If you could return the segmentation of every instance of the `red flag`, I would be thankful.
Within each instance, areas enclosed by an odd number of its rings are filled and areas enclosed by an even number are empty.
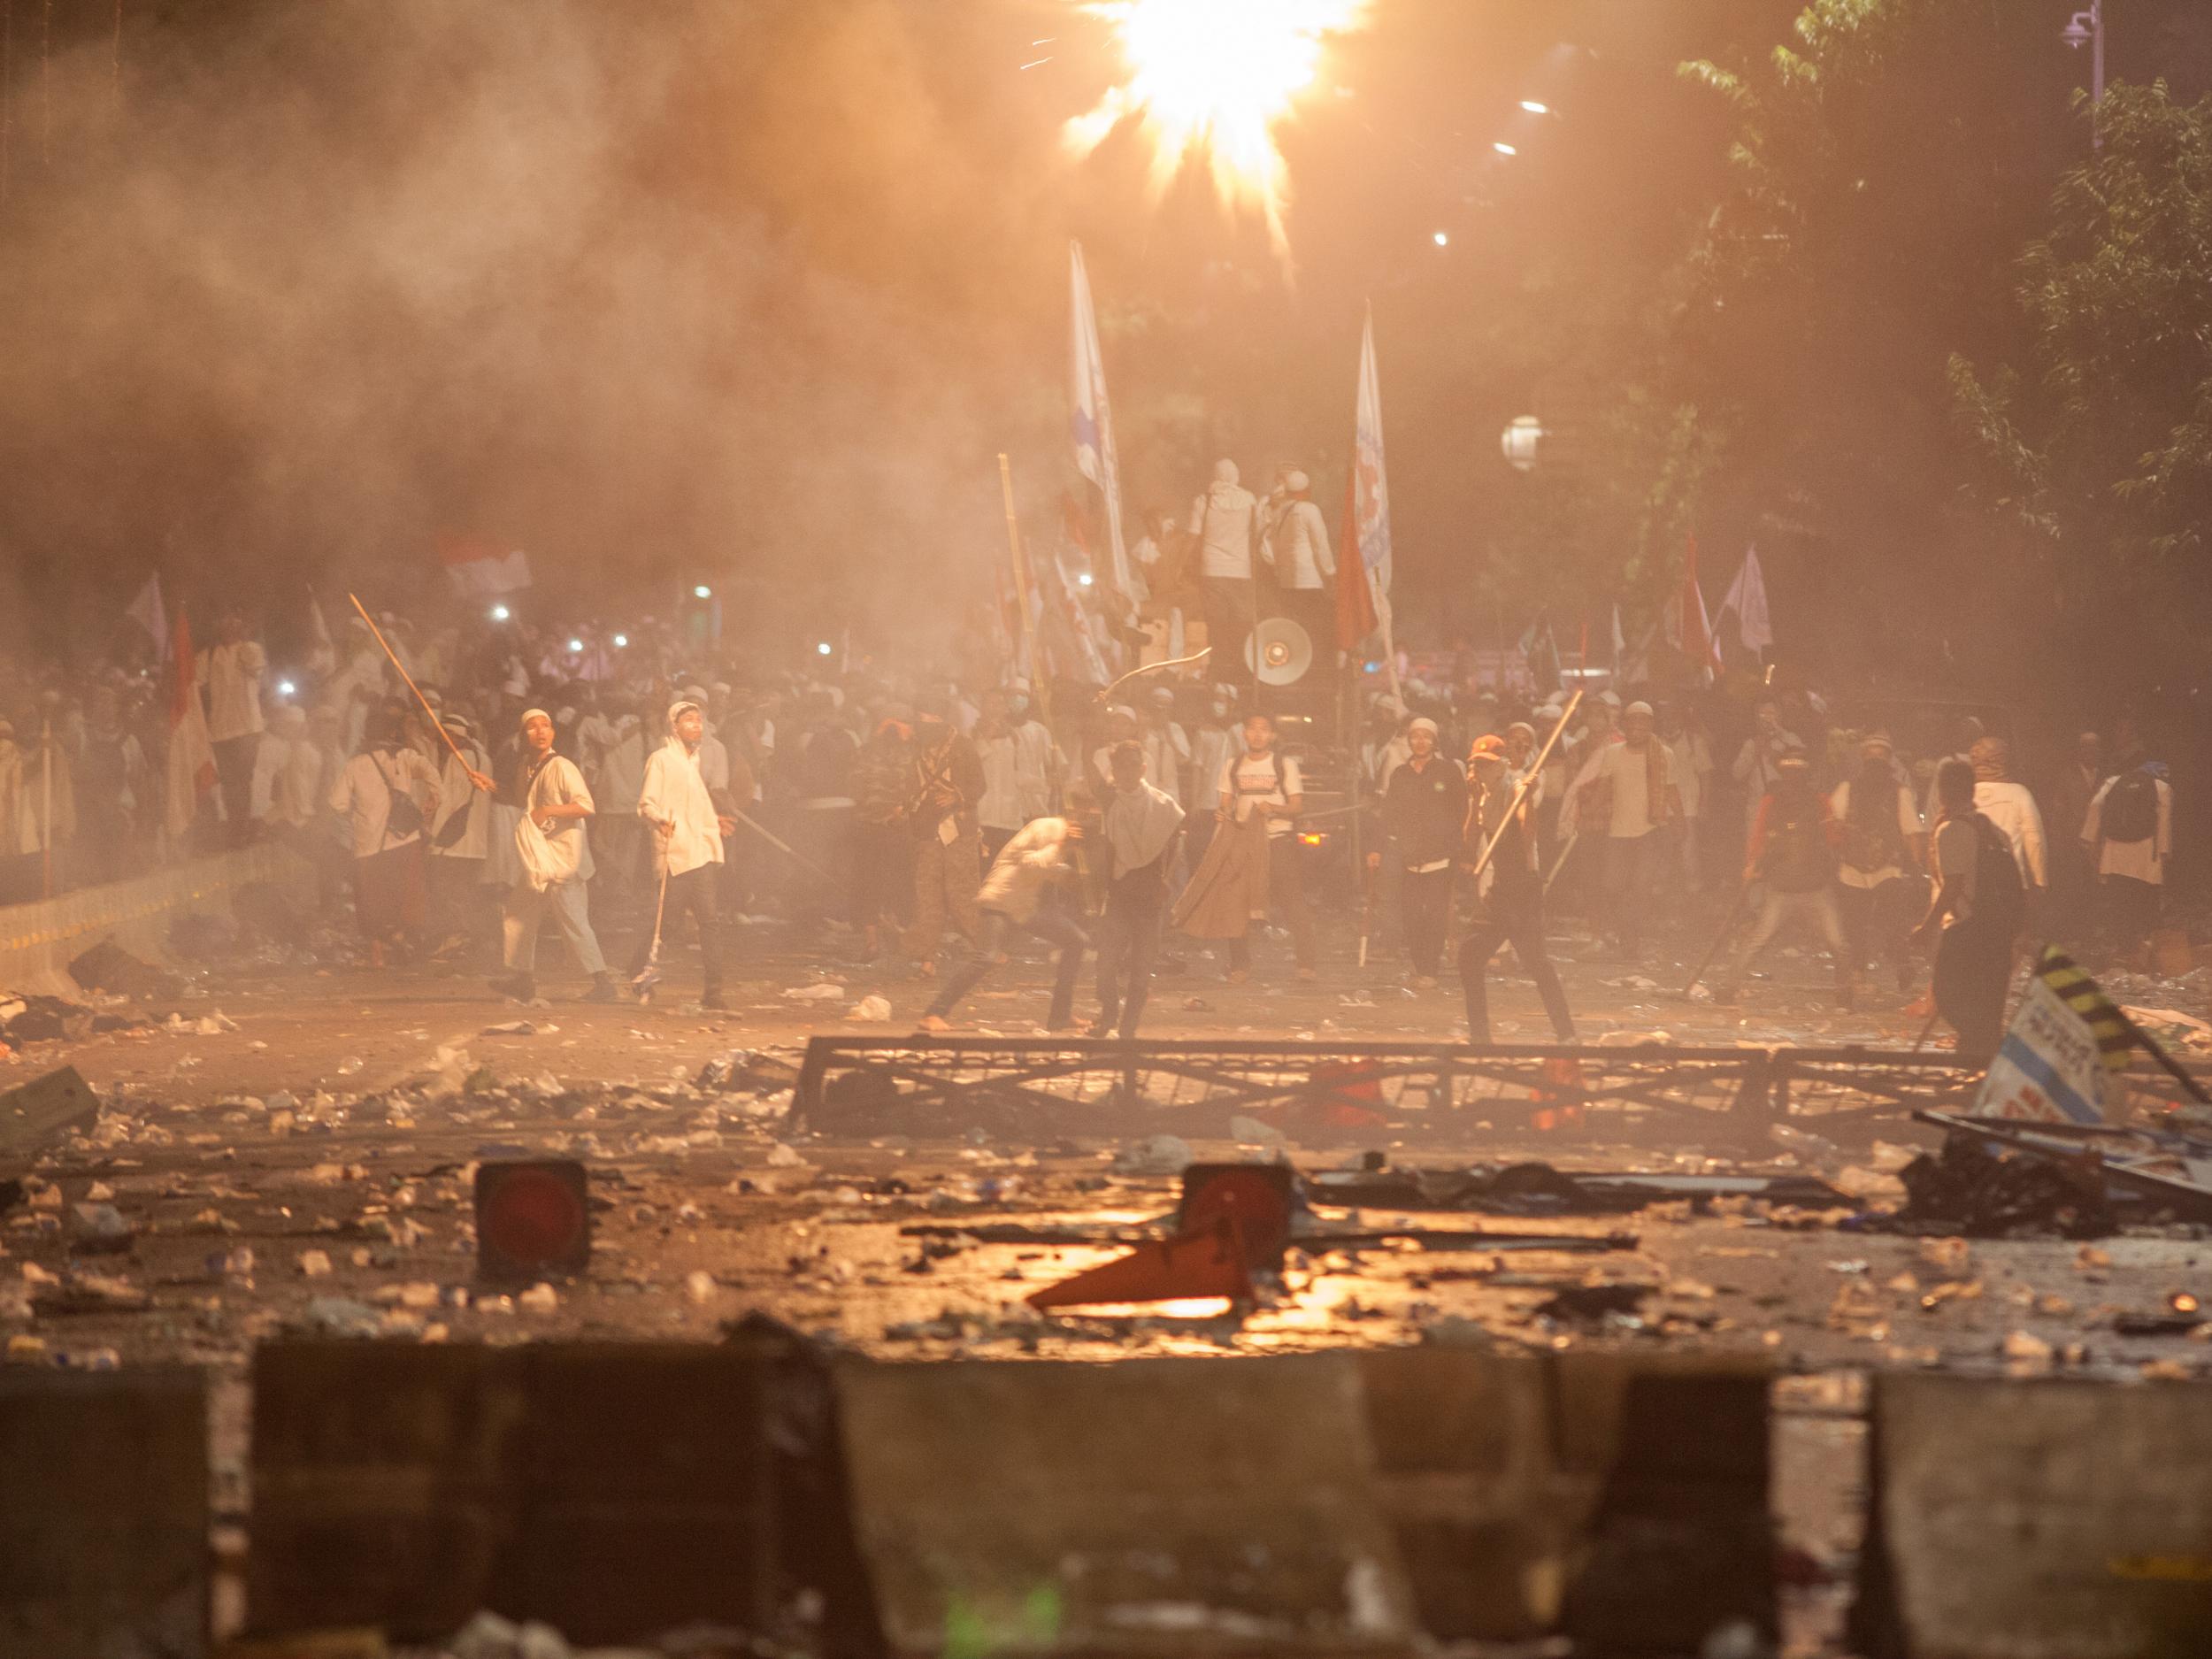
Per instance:
[[[1354,651],[1376,630],[1379,622],[1369,575],[1360,551],[1356,497],[1356,464],[1348,470],[1346,502],[1341,525],[1338,561],[1336,602],[1336,637],[1339,649]]]
[[[1721,672],[1724,666],[1698,580],[1696,547],[1694,534],[1687,538],[1681,588],[1670,621],[1669,636],[1691,663]]]

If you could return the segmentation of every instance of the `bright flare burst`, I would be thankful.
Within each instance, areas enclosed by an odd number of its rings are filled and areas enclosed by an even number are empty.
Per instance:
[[[1066,141],[1078,156],[1087,156],[1125,119],[1141,121],[1153,146],[1150,184],[1157,196],[1197,151],[1205,154],[1217,195],[1225,204],[1258,207],[1278,256],[1288,257],[1282,210],[1287,193],[1284,160],[1272,133],[1313,80],[1326,38],[1361,27],[1371,0],[1079,0],[1082,10],[1110,22],[1117,33],[1128,79],[1107,92],[1094,109],[1066,124]]]

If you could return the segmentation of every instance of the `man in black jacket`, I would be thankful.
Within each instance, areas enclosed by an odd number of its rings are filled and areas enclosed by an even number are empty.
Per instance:
[[[1400,913],[1417,987],[1433,988],[1449,919],[1454,863],[1466,815],[1468,787],[1457,764],[1437,754],[1438,727],[1425,716],[1413,720],[1408,728],[1409,760],[1391,773],[1382,804],[1382,822],[1398,878]],[[1370,869],[1379,869],[1382,853],[1369,854]]]

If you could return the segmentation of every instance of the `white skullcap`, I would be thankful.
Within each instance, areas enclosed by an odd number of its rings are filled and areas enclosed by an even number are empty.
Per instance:
[[[1639,700],[1629,704],[1624,711],[1624,717],[1640,715],[1648,718],[1653,716],[1654,712],[1651,705],[1647,703]]]
[[[1233,460],[1224,458],[1215,463],[1214,476],[1216,481],[1235,484],[1239,479],[1239,471]]]
[[[1302,492],[1310,488],[1310,480],[1308,474],[1302,470],[1292,469],[1286,474],[1285,482],[1287,488],[1294,492]]]
[[[1424,716],[1416,718],[1409,723],[1408,733],[1417,730],[1425,730],[1432,736],[1437,735],[1439,730],[1436,721],[1427,717]]]

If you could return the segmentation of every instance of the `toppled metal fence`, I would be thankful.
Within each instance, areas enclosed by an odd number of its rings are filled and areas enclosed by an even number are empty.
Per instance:
[[[1759,1135],[1777,1121],[1829,1130],[1921,1110],[1969,1111],[1983,1074],[1947,1056],[1862,1048],[1465,1045],[1407,1042],[1101,1041],[984,1038],[817,1036],[810,1041],[793,1100],[794,1124],[825,1133],[937,1135],[976,1130],[1028,1137],[1150,1130],[1225,1134],[1231,1118],[1247,1118],[1312,1137],[1521,1127],[1562,1113],[1693,1114]],[[2179,1091],[2164,1075],[2145,1067],[2129,1081],[2150,1104],[2170,1104]]]

